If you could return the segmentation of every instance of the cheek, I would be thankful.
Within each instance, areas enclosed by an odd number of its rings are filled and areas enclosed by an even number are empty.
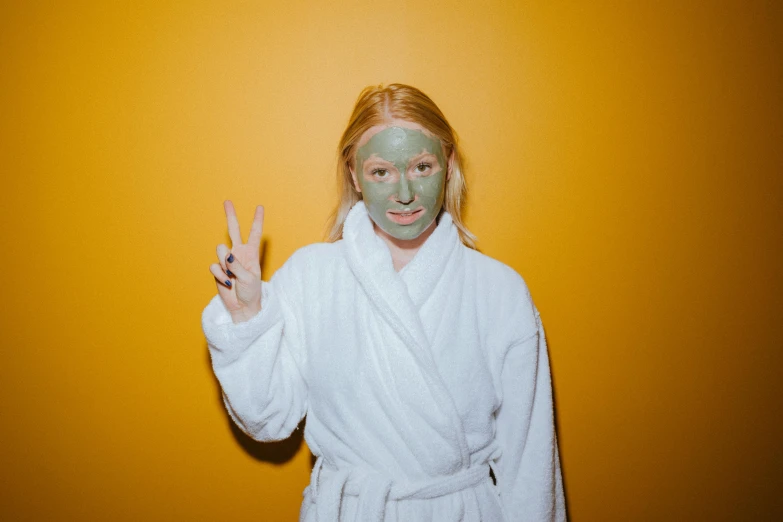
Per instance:
[[[364,181],[361,185],[362,187],[363,199],[372,203],[381,203],[389,199],[394,193],[396,189],[394,184],[376,183]]]
[[[415,186],[415,190],[420,196],[423,199],[434,202],[438,200],[443,193],[444,187],[444,177],[441,172],[436,175],[418,180]]]

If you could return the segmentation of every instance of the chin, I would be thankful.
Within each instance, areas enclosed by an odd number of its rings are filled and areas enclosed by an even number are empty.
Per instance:
[[[435,220],[433,219],[424,225],[420,225],[418,222],[411,225],[394,227],[392,230],[388,230],[382,227],[384,231],[390,236],[401,241],[412,241],[420,237],[424,232],[428,230]]]

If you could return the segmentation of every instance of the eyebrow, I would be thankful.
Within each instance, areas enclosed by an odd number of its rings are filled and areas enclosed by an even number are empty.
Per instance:
[[[378,163],[394,164],[394,162],[374,154],[373,156],[364,160],[363,165]],[[424,151],[411,157],[408,164],[418,161],[427,156],[434,156],[437,161],[437,155],[428,151]]]
[[[382,165],[390,165],[394,166],[394,163],[388,160],[379,157],[367,158],[362,164],[362,167],[365,168],[369,166]]]
[[[415,156],[413,156],[409,162],[409,164],[413,163],[413,162],[421,160],[423,157],[427,156],[431,156],[435,157],[437,163],[438,162],[439,164],[439,161],[436,154],[427,151],[423,151],[425,152],[420,153]]]

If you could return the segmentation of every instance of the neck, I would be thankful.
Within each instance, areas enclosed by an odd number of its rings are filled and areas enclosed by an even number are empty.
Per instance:
[[[386,244],[390,251],[393,263],[394,270],[398,272],[412,260],[420,248],[434,231],[437,225],[437,219],[431,223],[429,227],[416,238],[409,240],[401,240],[390,235],[384,231],[373,222],[373,227],[375,232]]]

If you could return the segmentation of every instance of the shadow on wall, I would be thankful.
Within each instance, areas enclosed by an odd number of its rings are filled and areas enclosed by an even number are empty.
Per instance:
[[[548,355],[550,360],[550,369],[552,392],[553,414],[553,419],[555,431],[558,441],[558,446],[562,481],[565,504],[565,512],[569,520],[571,511],[570,507],[566,474],[566,468],[564,464],[564,456],[562,450],[562,437],[558,418],[557,405],[558,404],[555,380],[555,373],[552,367],[552,350],[551,341],[546,335],[546,327],[542,325],[543,334],[546,339],[548,351]]]
[[[302,444],[305,420],[303,419],[297,428],[289,438],[281,441],[269,442],[260,442],[253,439],[244,433],[226,414],[227,421],[235,438],[242,448],[255,459],[260,461],[277,464],[283,464],[289,461],[295,456]],[[314,464],[314,458],[311,454],[311,464]]]
[[[290,437],[284,440],[271,442],[259,442],[243,432],[231,418],[226,409],[223,401],[221,385],[212,371],[211,362],[206,342],[204,348],[206,355],[207,368],[211,375],[217,391],[217,400],[234,437],[238,443],[250,456],[259,461],[276,464],[283,464],[291,460],[299,450],[304,438],[305,418],[301,421]],[[313,464],[315,458],[310,456]]]

